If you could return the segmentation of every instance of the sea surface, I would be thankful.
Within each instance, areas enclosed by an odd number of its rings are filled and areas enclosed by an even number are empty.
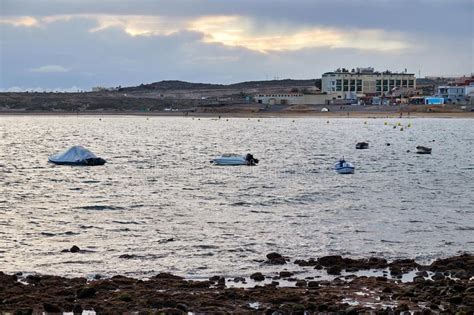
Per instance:
[[[0,270],[6,272],[35,272],[68,276],[109,275],[120,274],[144,278],[159,272],[169,272],[191,278],[203,278],[213,275],[240,276],[271,267],[261,264],[268,252],[278,252],[293,259],[338,254],[354,257],[412,258],[424,263],[474,249],[474,120],[413,118],[396,119],[260,118],[223,118],[96,116],[0,116]],[[73,145],[83,145],[108,161],[105,166],[87,167],[56,166],[48,163],[48,157]],[[225,152],[252,153],[261,160],[258,166],[223,167],[210,164],[210,159]],[[334,164],[343,156],[357,167],[354,175],[338,175],[333,169]],[[416,145],[433,147],[433,155],[415,155]],[[354,150],[357,141],[370,141],[369,150]],[[62,252],[75,244],[84,251],[78,253]]]

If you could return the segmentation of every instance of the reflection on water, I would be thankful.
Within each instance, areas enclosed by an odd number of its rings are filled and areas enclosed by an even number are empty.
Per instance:
[[[65,275],[120,274],[144,277],[163,271],[198,278],[213,274],[245,275],[257,268],[273,268],[260,266],[266,253],[276,251],[294,258],[309,258],[334,253],[359,257],[378,255],[388,258],[409,257],[422,261],[473,250],[474,212],[474,164],[473,159],[474,125],[470,119],[411,119],[395,120],[333,119],[326,123],[327,119],[233,119],[225,120],[149,117],[50,117],[2,117],[0,121],[0,263],[4,272],[31,271]],[[79,167],[57,166],[46,163],[48,155],[77,144],[83,145],[109,162],[103,167]],[[224,152],[251,153],[261,161],[257,167],[221,167],[210,164],[210,159]],[[332,166],[342,155],[356,166],[355,175],[337,175]],[[433,147],[433,155],[414,154],[417,144]],[[384,125],[385,121],[414,125],[403,130]],[[370,141],[369,150],[354,150],[357,141]],[[61,251],[77,244],[84,251],[74,254]]]

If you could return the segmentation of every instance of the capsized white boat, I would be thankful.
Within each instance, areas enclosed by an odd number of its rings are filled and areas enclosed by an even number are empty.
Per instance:
[[[106,163],[105,160],[97,156],[89,150],[81,146],[73,146],[63,152],[49,156],[49,162],[60,165],[80,165],[87,166],[102,165]]]
[[[248,166],[256,165],[259,161],[260,160],[254,158],[252,154],[248,153],[250,154],[243,155],[231,153],[226,153],[228,154],[223,154],[220,156],[211,160],[211,163],[213,163],[216,165],[250,165]]]
[[[335,165],[335,170],[340,174],[353,174],[355,170],[355,168],[352,164],[348,162],[343,159],[340,159]]]

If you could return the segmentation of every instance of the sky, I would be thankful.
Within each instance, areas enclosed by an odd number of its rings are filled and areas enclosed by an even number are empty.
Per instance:
[[[128,0],[0,0],[0,91],[41,90],[88,90],[95,86],[113,87],[120,86],[132,86],[166,80],[229,84],[243,81],[276,79],[311,79],[321,77],[322,73],[344,67],[348,69],[371,66],[378,70],[407,71],[423,76],[447,76],[470,75],[474,70],[474,0]]]

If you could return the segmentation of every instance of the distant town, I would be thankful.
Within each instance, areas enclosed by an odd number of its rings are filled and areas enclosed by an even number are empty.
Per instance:
[[[315,112],[342,111],[346,112],[357,111],[392,111],[396,110],[421,111],[450,111],[459,112],[474,111],[474,76],[454,77],[434,77],[416,78],[414,73],[388,71],[378,71],[371,67],[361,67],[351,69],[341,68],[323,74],[321,78],[309,80],[270,80],[245,82],[227,85],[183,82],[184,81],[163,81],[131,87],[94,87],[91,92],[79,91],[72,93],[62,93],[33,91],[0,93],[0,112],[42,111],[63,112],[98,112],[102,111],[113,112],[129,111],[150,112],[216,113],[221,112]]]

